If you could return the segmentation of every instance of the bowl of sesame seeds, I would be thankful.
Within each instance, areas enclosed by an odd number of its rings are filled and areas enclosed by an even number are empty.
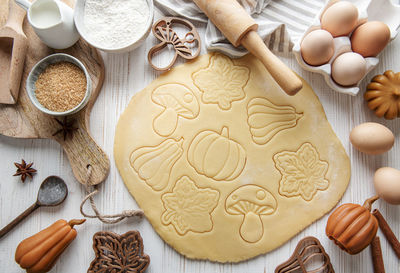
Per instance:
[[[89,74],[83,63],[76,58],[70,55],[62,53],[57,53],[46,57],[39,61],[32,69],[27,79],[26,86],[26,90],[29,98],[35,107],[44,113],[54,116],[64,116],[76,113],[82,109],[88,103],[91,93],[91,82]]]

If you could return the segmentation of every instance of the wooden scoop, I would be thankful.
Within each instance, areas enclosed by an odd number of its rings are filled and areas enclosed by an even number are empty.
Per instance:
[[[251,53],[261,61],[275,80],[288,95],[295,95],[302,87],[302,82],[285,64],[270,51],[256,31],[257,31],[258,25],[236,0],[193,0],[196,4],[209,18],[225,36],[235,47],[242,45]]]
[[[9,15],[6,23],[0,30],[0,104],[15,104],[17,100],[20,87],[21,78],[24,66],[25,57],[27,50],[27,39],[22,29],[22,25],[26,12],[21,8],[15,4],[13,0],[9,0]]]

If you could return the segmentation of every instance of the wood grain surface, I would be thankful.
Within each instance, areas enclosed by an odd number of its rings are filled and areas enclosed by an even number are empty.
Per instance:
[[[67,159],[61,148],[56,142],[46,139],[18,139],[0,136],[0,172],[2,176],[0,183],[0,223],[2,227],[33,203],[36,198],[36,193],[42,180],[49,175],[58,175],[66,180],[70,193],[62,207],[39,209],[12,231],[0,240],[0,272],[24,272],[14,261],[15,249],[21,240],[36,233],[61,218],[68,220],[81,217],[79,210],[79,203],[85,195],[84,188],[75,180]],[[322,102],[329,120],[349,155],[352,165],[352,176],[350,184],[340,204],[348,202],[360,203],[374,194],[372,178],[376,169],[383,166],[388,166],[400,169],[400,119],[389,121],[377,118],[367,107],[362,96],[367,83],[374,75],[389,69],[400,72],[400,38],[398,37],[385,50],[380,56],[381,62],[362,82],[360,95],[353,97],[332,91],[325,83],[322,76],[302,70],[295,60],[294,55],[280,56],[284,62],[309,82]],[[92,245],[92,237],[96,231],[108,230],[121,234],[134,229],[139,230],[143,238],[144,250],[152,259],[147,273],[256,273],[273,272],[277,265],[287,260],[293,252],[298,241],[305,236],[314,236],[318,238],[331,258],[335,271],[341,273],[372,273],[373,269],[370,249],[352,257],[344,252],[325,236],[325,227],[328,216],[325,216],[301,232],[286,244],[272,252],[238,264],[222,264],[185,259],[162,241],[147,221],[128,220],[116,225],[106,225],[90,218],[84,225],[77,227],[78,236],[61,257],[51,272],[57,273],[86,272],[94,256]],[[115,55],[102,53],[106,69],[105,82],[91,113],[90,127],[94,138],[111,159],[110,175],[100,187],[100,193],[95,198],[99,208],[104,213],[112,213],[127,209],[137,208],[135,201],[128,192],[116,169],[113,157],[114,132],[117,121],[132,96],[143,88],[159,75],[147,62],[146,57],[148,50],[159,41],[150,36],[143,45],[131,53]],[[378,156],[370,156],[362,154],[354,149],[348,141],[349,132],[354,126],[367,121],[374,121],[384,124],[392,130],[396,137],[395,145],[388,153]],[[382,201],[377,201],[373,208],[379,208],[396,235],[400,238],[400,206],[389,205]],[[39,171],[32,181],[28,179],[23,185],[17,177],[12,176],[16,170],[13,164],[22,158],[35,162],[33,167]],[[386,272],[391,273],[400,272],[400,262],[379,230]],[[205,25],[197,25],[202,39],[205,31]],[[156,11],[155,21],[163,15]],[[84,207],[88,212],[90,207]],[[202,53],[206,52],[203,47]]]
[[[43,58],[56,52],[42,43],[26,20],[24,20],[23,28],[28,40],[28,47],[17,104],[13,105],[0,104],[0,134],[11,137],[22,138],[49,138],[55,140],[62,146],[68,157],[75,176],[79,182],[86,183],[87,177],[87,170],[86,166],[90,164],[93,168],[90,182],[93,184],[98,184],[105,180],[109,172],[109,160],[107,156],[91,137],[88,129],[89,117],[91,110],[103,84],[104,76],[104,66],[103,61],[97,50],[90,46],[82,40],[78,41],[75,45],[66,50],[62,50],[56,51],[69,54],[77,58],[85,65],[91,78],[92,86],[92,93],[88,103],[84,109],[78,113],[71,116],[69,119],[75,119],[78,130],[74,131],[73,137],[64,139],[63,134],[54,134],[61,127],[57,123],[54,117],[45,114],[38,110],[30,101],[25,88],[27,78],[29,73],[34,65]],[[4,24],[8,11],[0,13],[1,24]],[[8,7],[8,1],[2,1],[0,5]],[[65,2],[71,5],[70,1],[66,0]],[[6,10],[2,7],[0,11]]]

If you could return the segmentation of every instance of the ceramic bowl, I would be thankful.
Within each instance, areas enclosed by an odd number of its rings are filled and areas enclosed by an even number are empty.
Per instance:
[[[86,68],[81,61],[74,57],[70,55],[62,53],[57,53],[46,57],[39,61],[32,69],[28,76],[26,83],[26,90],[29,98],[33,105],[42,112],[49,115],[56,116],[65,116],[70,115],[76,113],[82,109],[88,102],[90,98],[91,92],[91,81],[90,76]],[[51,64],[57,63],[59,62],[69,62],[78,66],[85,74],[87,83],[85,96],[81,102],[75,107],[71,109],[64,112],[58,112],[50,110],[41,105],[37,99],[35,95],[35,84],[37,80],[39,75]]]
[[[334,38],[334,44],[335,50],[334,54],[328,63],[318,66],[311,66],[306,63],[301,56],[300,47],[301,42],[308,33],[316,29],[320,29],[320,17],[324,10],[329,6],[332,0],[327,2],[327,4],[319,13],[316,17],[313,23],[305,32],[299,40],[295,44],[293,49],[296,59],[302,68],[309,71],[318,73],[323,75],[327,84],[335,91],[356,96],[359,91],[359,85],[365,76],[379,64],[379,56],[365,58],[367,66],[366,72],[363,78],[354,86],[342,86],[333,81],[331,74],[331,64],[340,54],[351,51],[350,37],[344,36]],[[400,6],[392,4],[390,0],[347,0],[356,6],[359,12],[359,22],[360,24],[366,21],[381,21],[387,24],[391,33],[391,41],[395,38],[398,32],[397,32],[400,22],[398,15],[400,12]]]
[[[74,19],[76,27],[79,33],[84,40],[94,47],[105,52],[112,53],[123,53],[131,51],[140,46],[148,36],[150,32],[153,23],[154,11],[154,7],[153,0],[146,0],[149,8],[149,17],[147,21],[145,30],[141,36],[137,40],[132,40],[129,44],[122,47],[116,48],[106,48],[102,46],[91,40],[87,30],[84,24],[84,13],[86,0],[76,0],[74,10]],[[136,1],[132,0],[130,1]]]

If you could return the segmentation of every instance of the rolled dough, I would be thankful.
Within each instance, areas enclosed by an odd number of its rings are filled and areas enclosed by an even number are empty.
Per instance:
[[[304,87],[295,97],[287,96],[274,81],[261,63],[250,55],[234,60],[220,54],[208,54],[200,57],[195,61],[177,67],[162,75],[133,97],[124,113],[120,117],[116,130],[114,151],[117,167],[127,187],[159,235],[178,252],[190,258],[224,262],[239,262],[273,250],[331,210],[342,196],[348,185],[350,177],[350,163],[345,151],[328,122],[321,104],[309,85],[303,81]]]

